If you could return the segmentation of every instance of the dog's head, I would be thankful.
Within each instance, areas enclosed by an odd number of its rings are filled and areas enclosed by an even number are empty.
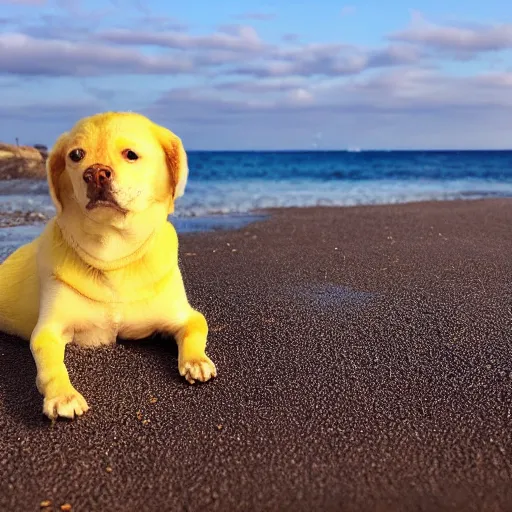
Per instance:
[[[65,212],[67,204],[76,203],[85,215],[96,220],[109,220],[114,216],[134,214],[144,211],[156,203],[166,205],[170,214],[174,208],[174,200],[183,194],[188,175],[187,157],[180,138],[167,129],[154,123],[142,115],[128,112],[106,112],[82,119],[68,132],[59,137],[49,155],[47,162],[47,175],[50,193],[58,213]]]

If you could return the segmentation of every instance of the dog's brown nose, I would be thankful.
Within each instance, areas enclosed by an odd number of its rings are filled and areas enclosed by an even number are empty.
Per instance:
[[[113,171],[110,167],[100,164],[95,164],[90,167],[84,171],[83,176],[84,181],[90,186],[94,186],[98,188],[103,188],[110,185],[113,177]]]

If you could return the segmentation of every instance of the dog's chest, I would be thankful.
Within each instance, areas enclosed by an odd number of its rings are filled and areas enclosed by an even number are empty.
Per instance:
[[[142,300],[119,302],[101,302],[88,299],[75,293],[69,297],[69,307],[74,313],[70,323],[74,332],[73,342],[82,346],[93,347],[112,344],[116,342],[118,337],[125,339],[142,339],[156,332],[170,331],[183,324],[190,311],[190,306],[188,302],[178,267],[174,270],[159,291],[149,285],[148,290],[155,292],[150,299],[146,297]]]
[[[115,308],[103,308],[102,311],[98,311],[96,317],[75,328],[74,343],[86,347],[95,347],[105,345],[109,345],[115,343],[117,338],[122,320],[122,312]]]

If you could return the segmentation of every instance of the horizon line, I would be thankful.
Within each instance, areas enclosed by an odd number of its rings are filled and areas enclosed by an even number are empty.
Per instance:
[[[316,148],[302,149],[196,149],[186,149],[187,152],[221,152],[225,153],[229,152],[236,153],[259,152],[263,153],[290,152],[339,152],[352,153],[375,152],[512,152],[512,147],[510,148],[431,148],[411,148],[405,149],[395,148],[391,149],[385,148],[379,148],[365,149],[361,148],[353,149],[327,149]]]

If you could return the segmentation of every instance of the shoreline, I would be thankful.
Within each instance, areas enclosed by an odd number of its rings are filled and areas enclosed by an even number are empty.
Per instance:
[[[222,230],[238,230],[252,223],[264,220],[269,216],[288,211],[302,210],[306,211],[321,210],[368,209],[407,206],[425,206],[438,204],[479,203],[477,202],[512,200],[512,196],[491,197],[424,200],[401,202],[343,205],[285,206],[253,209],[246,212],[215,213],[203,215],[179,215],[179,208],[177,208],[178,214],[169,215],[169,221],[179,227],[179,231],[184,234],[208,232]],[[22,211],[0,211],[0,228],[15,228],[21,226],[35,226],[45,223],[53,217],[36,210]]]

